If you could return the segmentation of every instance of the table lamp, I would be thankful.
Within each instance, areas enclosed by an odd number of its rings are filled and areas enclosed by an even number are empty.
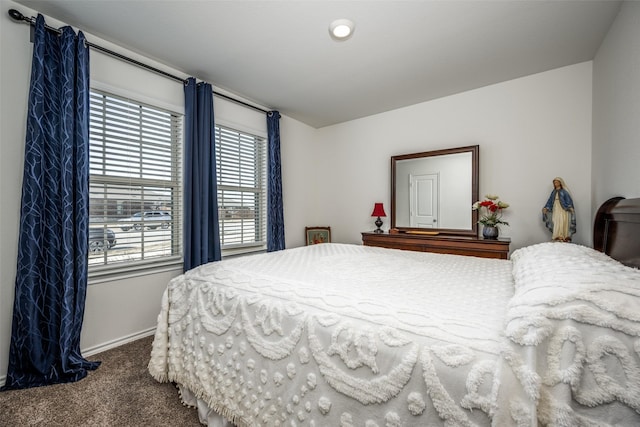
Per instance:
[[[376,233],[382,233],[383,231],[380,227],[382,226],[383,222],[380,217],[386,217],[386,214],[384,210],[383,203],[376,203],[375,202],[373,211],[371,215],[373,217],[377,217],[375,224],[377,227],[377,229],[373,231]]]

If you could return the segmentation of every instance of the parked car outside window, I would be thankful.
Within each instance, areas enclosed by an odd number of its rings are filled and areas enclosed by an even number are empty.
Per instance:
[[[101,227],[93,227],[89,229],[89,249],[90,253],[100,253],[106,250],[113,248],[116,244],[116,239],[115,232],[109,228],[105,229]]]
[[[131,217],[118,220],[121,229],[126,232],[132,228],[139,231],[144,227],[151,229],[155,229],[159,227],[166,230],[171,224],[172,218],[170,214],[160,211],[147,211],[143,212],[139,212],[132,215]]]

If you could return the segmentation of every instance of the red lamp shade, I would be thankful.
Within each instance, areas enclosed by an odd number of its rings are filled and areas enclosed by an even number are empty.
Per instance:
[[[386,214],[384,210],[383,203],[376,203],[375,202],[373,211],[371,215],[373,217],[386,217]]]

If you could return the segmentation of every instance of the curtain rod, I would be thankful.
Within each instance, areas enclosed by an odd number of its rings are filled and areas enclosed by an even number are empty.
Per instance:
[[[116,52],[90,42],[85,39],[86,46],[137,66],[151,71],[173,80],[180,82],[184,84],[187,80],[169,73]],[[24,21],[34,27],[36,20],[34,17],[25,17],[22,13],[15,9],[10,9],[8,12],[9,16],[16,22],[20,22]],[[227,95],[214,91],[213,92],[215,95],[254,110],[268,114],[268,111]],[[45,24],[46,29],[59,35],[61,34],[61,30],[59,29]]]

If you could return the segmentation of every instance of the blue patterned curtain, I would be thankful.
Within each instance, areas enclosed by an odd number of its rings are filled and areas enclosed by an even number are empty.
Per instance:
[[[221,260],[221,252],[219,231],[216,175],[213,98],[213,92],[211,84],[202,82],[197,84],[195,78],[189,78],[185,86],[185,125],[184,210],[185,214],[184,227],[184,272],[204,263]]]
[[[280,113],[277,111],[269,111],[267,115],[268,145],[268,194],[267,211],[268,215],[267,220],[267,252],[277,251],[285,249],[285,240],[283,210],[281,170],[280,141],[280,132],[279,125]]]
[[[63,28],[60,36],[46,31],[43,16],[38,15],[35,26],[34,43],[26,137],[17,270],[9,362],[5,389],[18,389],[80,380],[87,375],[87,370],[97,369],[99,362],[85,361],[80,352],[80,334],[83,320],[87,281],[89,142],[89,55],[82,32],[76,36],[70,27]]]

